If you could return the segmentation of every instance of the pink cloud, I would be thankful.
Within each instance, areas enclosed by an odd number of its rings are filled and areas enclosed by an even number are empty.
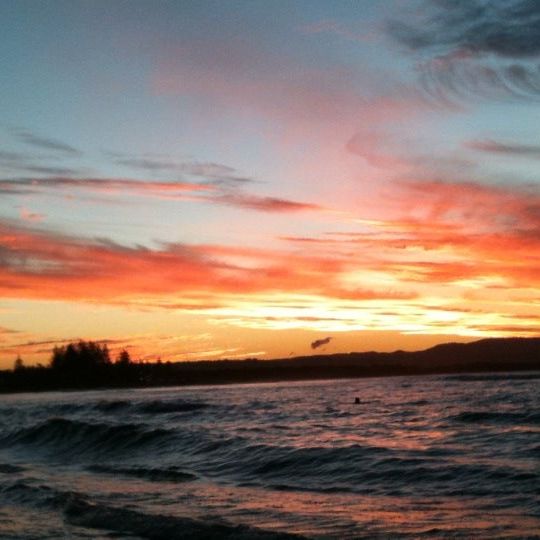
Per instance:
[[[154,93],[163,96],[197,96],[223,108],[240,111],[243,118],[252,113],[277,124],[282,133],[315,137],[334,138],[340,130],[345,142],[360,126],[384,123],[413,114],[425,108],[425,102],[415,91],[397,81],[389,88],[387,79],[365,67],[359,70],[343,66],[320,68],[298,64],[292,57],[275,56],[253,44],[249,47],[229,42],[223,43],[205,39],[204,43],[193,43],[164,52],[151,78],[151,87]],[[218,115],[220,109],[214,108]]]
[[[396,173],[402,170],[407,170],[414,166],[414,162],[403,147],[403,143],[387,133],[382,133],[372,128],[368,127],[356,133],[346,144],[346,149],[352,153],[362,157],[371,165],[379,168],[388,169]]]
[[[309,211],[322,210],[323,208],[316,204],[300,202],[280,198],[268,197],[262,197],[237,193],[230,193],[210,199],[216,202],[238,207],[269,212],[288,212]]]

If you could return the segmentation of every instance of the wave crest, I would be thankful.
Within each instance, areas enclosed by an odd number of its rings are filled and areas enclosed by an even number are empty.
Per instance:
[[[0,439],[0,446],[6,447],[19,446],[26,446],[64,451],[64,455],[79,456],[84,453],[114,452],[119,453],[141,449],[165,442],[173,436],[173,432],[162,428],[150,428],[143,424],[124,424],[92,423],[62,418],[52,418],[30,427],[19,429]]]

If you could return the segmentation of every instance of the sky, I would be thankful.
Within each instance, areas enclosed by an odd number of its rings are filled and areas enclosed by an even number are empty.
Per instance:
[[[169,361],[247,357],[268,358],[349,351],[419,349],[443,342],[505,336],[539,336],[540,327],[540,2],[521,0],[360,0],[186,1],[14,0],[0,3],[0,299],[0,368],[10,368],[19,353],[26,364],[47,363],[52,347],[82,338],[106,342],[114,352],[126,346],[134,358]]]

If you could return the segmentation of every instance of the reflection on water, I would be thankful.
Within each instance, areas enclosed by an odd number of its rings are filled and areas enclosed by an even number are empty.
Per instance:
[[[279,532],[318,538],[440,537],[481,538],[533,537],[540,528],[540,379],[488,375],[465,378],[447,376],[145,390],[6,396],[0,397],[0,537],[5,538],[127,538],[201,538],[205,536],[244,538],[277,538]]]

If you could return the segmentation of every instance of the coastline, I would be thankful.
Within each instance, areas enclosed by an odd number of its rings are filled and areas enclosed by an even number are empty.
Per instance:
[[[357,378],[454,374],[540,371],[540,338],[492,338],[469,343],[446,343],[425,350],[412,352],[398,351],[389,353],[369,352],[305,356],[286,359],[265,360],[251,359],[184,362],[115,364],[84,372],[66,373],[46,367],[31,367],[20,370],[0,372],[0,394],[27,392],[94,390],[101,389],[138,388],[264,383],[311,380],[353,379]]]

